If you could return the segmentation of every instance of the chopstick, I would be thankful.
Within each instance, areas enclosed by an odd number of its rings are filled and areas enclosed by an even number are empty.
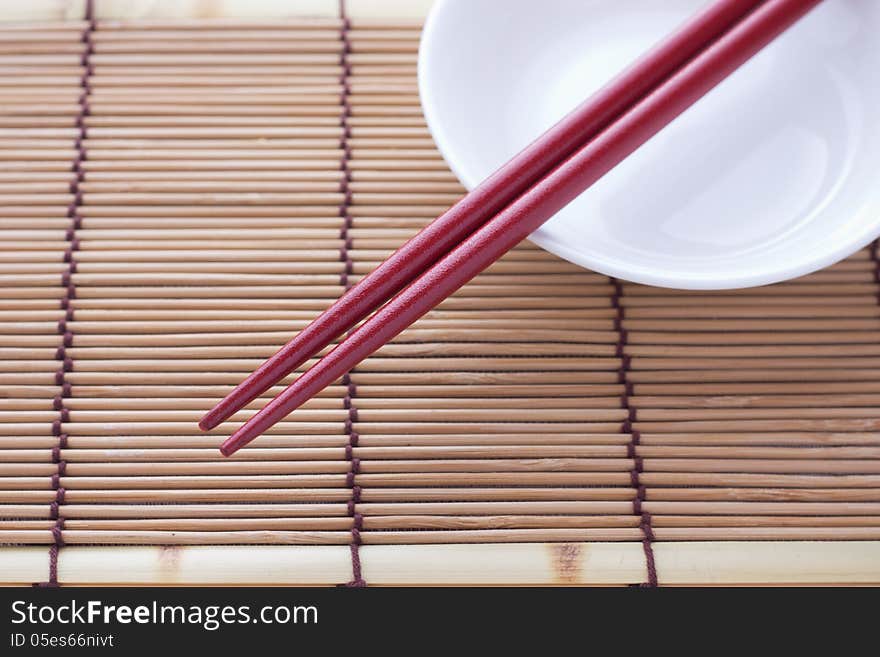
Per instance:
[[[817,0],[768,0],[579,149],[420,276],[247,422],[223,443],[220,449],[226,457],[244,446],[385,344],[503,255],[649,139],[821,1]]]
[[[765,0],[717,0],[692,18],[510,160],[447,211],[421,231],[339,299],[243,381],[200,420],[199,425],[204,431],[214,428],[293,371],[339,336],[365,318],[525,191],[586,141],[608,125],[631,105],[653,89]]]

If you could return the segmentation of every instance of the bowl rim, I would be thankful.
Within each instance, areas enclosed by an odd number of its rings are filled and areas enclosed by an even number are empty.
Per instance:
[[[528,239],[544,249],[583,268],[627,281],[659,287],[689,290],[716,290],[746,288],[777,283],[813,273],[838,262],[866,247],[880,237],[880,205],[876,202],[867,207],[861,207],[859,214],[870,212],[875,219],[864,222],[866,229],[853,232],[851,238],[839,241],[837,247],[824,251],[801,250],[799,259],[782,258],[756,272],[745,271],[735,275],[716,275],[711,270],[690,276],[678,271],[672,275],[656,268],[634,269],[602,257],[588,256],[538,232],[530,235]],[[454,155],[453,143],[439,118],[437,108],[439,104],[428,80],[432,57],[432,52],[436,50],[439,16],[453,4],[456,0],[435,0],[425,19],[418,48],[417,83],[421,105],[428,129],[441,156],[468,192],[481,182],[464,170]],[[877,253],[872,253],[872,259],[877,260]],[[880,260],[876,268],[880,276]]]

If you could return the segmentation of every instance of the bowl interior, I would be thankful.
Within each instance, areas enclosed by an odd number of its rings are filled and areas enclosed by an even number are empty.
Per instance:
[[[579,265],[628,280],[671,287],[708,289],[738,287],[775,282],[825,267],[866,245],[880,233],[880,130],[874,117],[880,116],[880,50],[876,38],[880,24],[880,4],[871,0],[831,0],[819,6],[532,235],[534,242]],[[705,0],[506,0],[438,0],[426,25],[419,58],[419,84],[427,121],[442,153],[465,186],[472,187],[700,7]]]

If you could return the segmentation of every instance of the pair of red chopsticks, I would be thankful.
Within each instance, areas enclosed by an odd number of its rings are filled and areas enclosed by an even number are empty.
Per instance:
[[[204,430],[212,429],[252,401],[361,320],[371,317],[233,434],[219,448],[228,457],[338,379],[506,253],[821,1],[817,0],[716,0],[513,158],[401,248],[345,294],[216,405],[198,424]]]

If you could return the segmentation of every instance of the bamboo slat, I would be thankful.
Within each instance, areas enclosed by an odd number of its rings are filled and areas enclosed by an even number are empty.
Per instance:
[[[420,545],[414,546],[374,545],[361,547],[365,578],[377,585],[439,584],[444,585],[501,585],[517,582],[534,585],[611,585],[632,582],[644,576],[644,558],[638,543],[595,543],[546,544]],[[192,585],[230,584],[309,585],[346,581],[350,576],[350,555],[346,546],[135,546],[101,550],[72,545],[59,554],[59,580],[67,584]],[[657,543],[654,554],[663,585],[735,585],[740,584],[813,585],[878,583],[878,542],[828,542],[715,542]],[[45,548],[13,548],[0,567],[0,582],[22,583],[46,577]]]

